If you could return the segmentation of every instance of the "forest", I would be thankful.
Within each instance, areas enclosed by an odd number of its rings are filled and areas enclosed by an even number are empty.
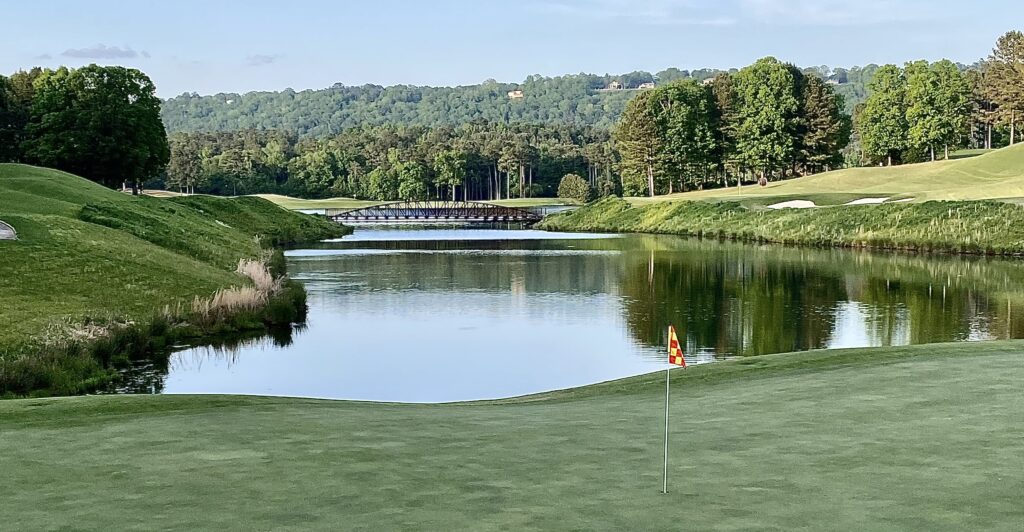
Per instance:
[[[183,94],[165,101],[162,107],[162,116],[169,132],[237,131],[250,129],[291,131],[301,136],[329,136],[350,128],[369,125],[456,126],[479,120],[496,123],[527,123],[564,124],[612,129],[630,100],[644,84],[663,85],[687,78],[702,82],[722,73],[736,74],[737,70],[702,69],[691,71],[670,68],[655,74],[640,72],[618,75],[575,74],[555,77],[531,76],[521,83],[500,83],[490,79],[481,84],[457,87],[391,86],[368,85],[353,87],[337,84],[327,89],[214,95]],[[801,71],[832,83],[838,93],[845,98],[848,114],[866,97],[866,87],[878,65],[845,69],[822,66],[806,68]]]

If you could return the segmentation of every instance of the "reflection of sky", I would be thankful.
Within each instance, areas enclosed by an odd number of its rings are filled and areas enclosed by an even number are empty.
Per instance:
[[[877,311],[870,306],[857,302],[844,301],[837,304],[835,308],[834,323],[831,335],[825,347],[829,349],[861,347],[873,347],[893,345],[907,345],[911,342],[910,334],[909,317],[906,312],[896,312],[889,318],[896,321],[890,336],[881,330],[885,324],[878,319]]]
[[[637,346],[624,327],[618,300],[613,295],[569,296],[518,293],[511,288],[508,293],[450,293],[407,291],[358,293],[314,293],[310,300],[311,318],[307,332],[297,335],[294,344],[286,349],[246,348],[234,357],[210,357],[196,364],[193,351],[177,354],[165,390],[170,393],[244,393],[393,401],[430,402],[504,397],[577,386],[661,369],[653,351]]]

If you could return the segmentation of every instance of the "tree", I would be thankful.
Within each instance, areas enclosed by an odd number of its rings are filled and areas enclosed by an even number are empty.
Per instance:
[[[799,118],[798,84],[791,69],[774,58],[769,57],[757,61],[754,65],[743,69],[735,76],[735,87],[738,107],[737,152],[740,159],[749,167],[757,171],[762,178],[784,167],[793,159],[795,152],[795,140],[793,134],[793,122]]]
[[[800,144],[803,152],[801,158],[810,171],[824,171],[843,163],[842,151],[850,141],[852,130],[851,118],[843,112],[844,106],[843,97],[836,94],[831,86],[816,76],[808,77],[804,93],[803,113],[805,126]]]
[[[629,102],[614,134],[621,157],[621,170],[624,194],[638,194],[646,191],[651,198],[656,194],[655,185],[655,165],[662,146],[662,139],[658,128],[657,117],[652,104],[653,91],[647,91],[639,94]],[[640,185],[646,180],[646,185]]]
[[[18,159],[19,153],[18,147],[20,130],[17,118],[18,111],[9,82],[6,77],[0,75],[0,162],[14,161]]]
[[[724,178],[728,170],[727,165],[736,160],[736,143],[739,120],[738,105],[732,76],[726,73],[722,73],[713,78],[711,89],[716,102],[715,117],[717,136],[717,151],[716,158]],[[723,180],[723,185],[727,184]]]
[[[434,169],[437,174],[437,178],[436,182],[439,187],[445,186],[450,187],[452,200],[456,201],[456,192],[457,186],[463,184],[466,174],[466,158],[463,153],[455,150],[446,150],[437,154],[434,163]]]
[[[173,136],[169,139],[170,155],[169,163],[167,167],[167,184],[187,193],[194,193],[203,176],[203,160],[201,147],[194,138],[187,135],[178,134]]]
[[[71,172],[108,186],[118,186],[127,181],[136,189],[141,182],[160,173],[169,161],[169,149],[166,134],[160,116],[160,101],[155,95],[155,86],[146,75],[134,68],[89,66],[73,70],[66,68],[43,72],[35,82],[35,90],[25,145],[25,156],[37,163]]]
[[[558,196],[562,198],[575,200],[580,203],[587,203],[593,197],[593,190],[590,184],[583,178],[575,174],[567,174],[562,179],[558,188]]]
[[[885,65],[876,72],[869,85],[870,95],[858,116],[857,128],[860,134],[863,150],[870,160],[885,161],[892,166],[894,158],[898,158],[908,146],[909,128],[907,121],[907,83],[903,71],[895,65]]]
[[[1015,144],[1017,137],[1017,124],[1024,108],[1024,33],[1017,31],[1011,31],[1001,37],[984,67],[985,75],[985,95],[996,105],[995,116],[1000,123],[1008,124],[1010,129],[1010,145]]]
[[[947,159],[950,146],[959,147],[966,136],[971,112],[971,96],[970,87],[957,66],[947,59],[930,65],[923,61],[910,63],[906,66],[905,73],[907,81],[907,108],[908,138],[910,147],[922,152],[927,151],[931,160],[935,160],[935,146],[944,146]]]
[[[404,200],[424,200],[429,196],[429,192],[427,184],[428,178],[428,173],[426,168],[417,162],[408,162],[400,165],[398,172],[399,177],[398,194],[399,199]]]
[[[716,135],[714,120],[716,105],[710,90],[702,84],[692,80],[672,82],[653,91],[651,98],[658,128],[658,133],[661,138],[657,162],[662,174],[666,175],[668,183],[668,193],[673,193],[675,182],[678,176],[685,192],[687,182],[695,182],[704,176],[715,161]]]

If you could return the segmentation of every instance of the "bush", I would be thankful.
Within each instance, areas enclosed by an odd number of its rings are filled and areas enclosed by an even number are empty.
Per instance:
[[[589,183],[581,177],[575,174],[568,174],[561,179],[558,190],[558,194],[560,198],[571,199],[583,203],[587,203],[592,197],[593,191]]]

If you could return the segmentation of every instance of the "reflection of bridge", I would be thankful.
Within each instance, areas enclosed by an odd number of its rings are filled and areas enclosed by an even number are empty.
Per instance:
[[[478,202],[444,201],[408,201],[404,202],[387,203],[353,210],[341,210],[329,209],[324,213],[331,219],[338,222],[385,223],[427,223],[512,222],[534,223],[541,220],[542,215],[529,210]]]

